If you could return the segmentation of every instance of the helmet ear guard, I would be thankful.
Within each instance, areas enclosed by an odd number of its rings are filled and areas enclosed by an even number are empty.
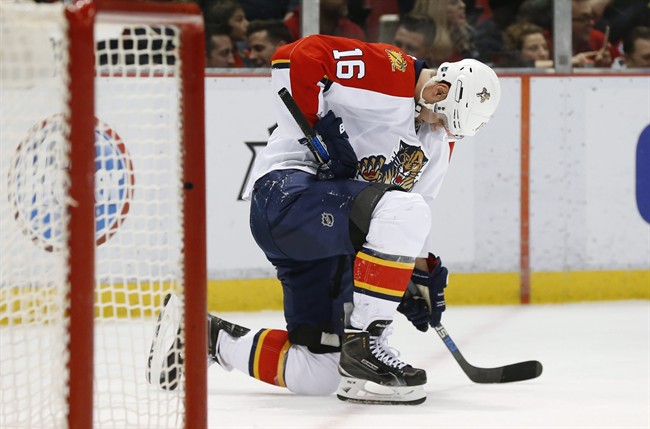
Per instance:
[[[487,123],[494,113],[500,101],[501,91],[497,75],[490,67],[474,59],[467,59],[452,63],[446,62],[440,65],[435,76],[426,83],[421,91],[419,104],[423,105],[436,113],[444,114],[447,119],[449,132],[457,138],[475,135],[480,128]],[[446,99],[433,104],[425,102],[423,98],[424,88],[437,82],[444,82],[450,85]]]

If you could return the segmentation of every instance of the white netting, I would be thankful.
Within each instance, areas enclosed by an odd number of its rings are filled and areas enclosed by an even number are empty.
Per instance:
[[[95,422],[101,428],[160,427],[182,427],[184,390],[166,392],[145,383],[145,366],[154,327],[153,318],[159,310],[165,290],[179,289],[182,275],[182,187],[180,154],[180,84],[179,29],[173,26],[118,25],[113,18],[110,26],[96,26],[98,74],[96,82],[96,115],[106,133],[99,132],[96,141],[114,141],[103,150],[98,150],[96,178],[108,187],[103,191],[96,191],[97,242],[96,273],[98,295],[95,346]],[[143,318],[152,322],[142,324]]]
[[[146,383],[145,368],[156,317],[166,291],[177,290],[182,305],[183,250],[182,207],[180,28],[172,25],[152,25],[151,15],[142,26],[133,13],[125,14],[123,25],[118,14],[112,13],[107,25],[99,13],[95,27],[96,47],[95,112],[95,199],[96,283],[94,371],[94,428],[168,428],[184,426],[184,388],[169,393]],[[0,427],[67,427],[66,413],[68,338],[65,314],[68,270],[67,223],[69,149],[68,93],[66,25],[62,5],[0,4],[0,238],[0,364]],[[86,261],[72,261],[73,266]]]
[[[41,6],[0,3],[0,396],[0,427],[66,427],[67,361],[67,320],[65,316],[68,272],[66,246],[68,217],[66,209],[69,180],[67,172],[69,145],[67,123],[61,119],[67,114],[67,86],[66,23],[61,4]]]

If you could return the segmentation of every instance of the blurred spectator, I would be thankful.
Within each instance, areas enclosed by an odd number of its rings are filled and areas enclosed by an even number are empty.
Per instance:
[[[367,37],[366,26],[367,20],[371,12],[371,9],[368,3],[368,0],[346,0],[348,12],[346,16],[354,23],[358,25],[364,32]]]
[[[406,14],[400,13],[400,2],[397,0],[365,0],[370,10],[370,12],[366,20],[365,33],[368,41],[377,42],[379,39],[379,20],[382,15],[397,15],[402,16]]]
[[[489,0],[475,0],[475,6],[477,14],[476,20],[474,24],[477,25],[492,18],[492,8]]]
[[[283,20],[293,7],[291,0],[238,0],[244,11],[246,17],[249,21],[258,20]]]
[[[214,25],[219,34],[228,34],[232,41],[233,53],[235,63],[234,67],[244,67],[243,53],[245,49],[245,45],[249,23],[245,16],[242,6],[236,0],[219,0],[209,5],[205,15],[206,25]]]
[[[523,21],[532,23],[544,29],[547,40],[550,40],[553,26],[553,0],[524,0],[518,8],[516,17],[517,21]]]
[[[594,5],[595,13],[598,18],[594,28],[604,32],[608,25],[610,28],[610,40],[615,47],[626,36],[630,29],[639,26],[650,26],[650,3],[646,0],[592,0]]]
[[[617,51],[605,38],[604,33],[594,28],[596,18],[592,2],[591,0],[572,0],[572,15],[573,63],[574,67],[610,67],[612,63],[613,58],[617,56]]]
[[[320,34],[345,37],[357,39],[365,41],[366,37],[362,28],[347,18],[348,11],[347,6],[347,0],[320,0]],[[289,15],[284,22],[294,40],[301,37],[300,10],[300,6],[297,6]]]
[[[399,16],[404,15],[412,12],[416,0],[397,0],[398,2],[399,12]]]
[[[480,55],[479,59],[488,64],[497,64],[503,57],[503,34],[506,28],[514,23],[517,13],[518,7],[522,0],[513,1],[511,0],[490,0],[489,2],[485,1],[484,10],[487,10],[476,25],[476,35],[475,40],[476,48]],[[489,10],[489,14],[485,13]]]
[[[474,28],[480,18],[485,17],[485,8],[484,2],[476,0],[464,0],[465,6],[465,13],[467,18],[467,22]],[[489,13],[489,9],[487,12]]]
[[[464,58],[479,58],[474,43],[474,29],[468,24],[465,13],[465,4],[463,0],[416,0],[412,13],[414,15],[421,15],[430,17],[436,24],[436,36],[433,47],[433,64],[429,65],[434,67],[445,61],[457,61]]]
[[[279,46],[289,43],[293,41],[287,27],[283,24],[282,20],[257,20],[251,22],[248,28],[248,57],[250,62],[253,67],[271,67],[271,58]]]
[[[612,0],[590,0],[593,9],[593,13],[596,21],[597,23],[601,18],[605,9],[612,3]]]
[[[628,68],[650,68],[650,27],[640,26],[634,28],[623,38],[623,56],[616,59],[611,67],[621,69]]]
[[[233,45],[228,31],[222,27],[220,27],[213,25],[208,25],[206,28],[206,67],[211,68],[226,68],[235,66],[235,59],[233,55]]]
[[[424,61],[428,63],[432,61],[433,47],[433,41],[435,40],[436,30],[435,24],[429,17],[423,16],[406,15],[401,18],[392,44],[401,49],[407,54]]]
[[[550,59],[550,53],[543,28],[531,23],[525,22],[518,22],[508,27],[503,35],[503,42],[504,52],[507,54],[503,63],[496,65],[506,67],[549,67],[553,65]]]

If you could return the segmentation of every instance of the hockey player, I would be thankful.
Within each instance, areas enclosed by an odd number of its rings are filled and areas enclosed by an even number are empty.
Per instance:
[[[286,330],[266,329],[254,331],[209,315],[209,358],[229,370],[234,368],[266,382],[300,394],[327,395],[336,391],[339,399],[359,402],[389,404],[417,404],[425,401],[426,372],[403,362],[387,344],[395,311],[400,310],[421,331],[438,324],[445,308],[444,289],[447,283],[447,269],[429,251],[435,231],[431,231],[430,203],[438,193],[450,159],[455,139],[475,134],[492,116],[500,99],[500,86],[495,72],[475,59],[443,64],[435,71],[391,45],[366,43],[351,39],[314,35],[280,47],[272,59],[272,82],[274,92],[288,88],[305,118],[321,136],[331,159],[325,166],[317,163],[314,154],[302,143],[305,136],[278,96],[275,109],[278,124],[265,149],[258,155],[244,196],[251,200],[250,221],[253,237],[274,266],[283,288]],[[418,286],[418,295],[404,294],[410,280]]]

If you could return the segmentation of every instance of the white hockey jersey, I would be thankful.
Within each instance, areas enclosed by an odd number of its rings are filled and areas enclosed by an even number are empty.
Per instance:
[[[314,35],[280,47],[272,58],[272,82],[275,93],[285,86],[290,91],[307,120],[313,125],[331,109],[342,121],[358,159],[357,180],[395,184],[408,191],[420,193],[429,202],[437,195],[448,167],[453,145],[444,129],[433,130],[429,124],[423,124],[417,131],[414,119],[415,106],[414,93],[416,79],[415,60],[394,46],[378,43],[367,43],[352,39],[318,35]],[[316,174],[317,163],[309,149],[297,142],[304,135],[278,96],[275,109],[278,126],[271,136],[267,145],[257,156],[243,198],[249,199],[254,182],[269,171],[280,169],[298,169]]]

